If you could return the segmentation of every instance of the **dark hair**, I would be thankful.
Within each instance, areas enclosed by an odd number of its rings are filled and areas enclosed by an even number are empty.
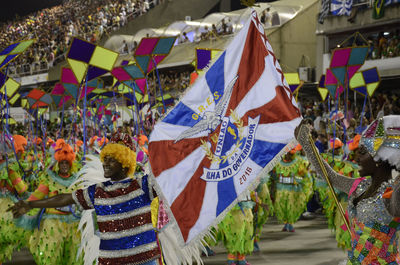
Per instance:
[[[390,168],[392,170],[397,170],[397,169],[395,165],[392,165],[388,162],[390,161],[384,160],[379,159],[381,160],[377,161],[377,162],[381,167]]]
[[[314,138],[318,138],[318,133],[314,128],[311,132],[312,137]]]
[[[313,122],[311,118],[306,118],[305,120],[304,118],[304,123],[310,125],[311,125],[313,126]]]

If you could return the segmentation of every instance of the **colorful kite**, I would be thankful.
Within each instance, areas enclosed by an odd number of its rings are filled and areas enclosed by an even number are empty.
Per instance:
[[[3,95],[7,90],[7,98],[10,99],[11,99],[14,94],[16,93],[20,86],[20,83],[19,83],[12,78],[11,78],[7,76],[2,72],[0,70],[0,84],[2,84],[0,88],[0,91]]]
[[[141,93],[144,93],[146,84],[145,75],[141,69],[135,64],[128,64],[130,65],[125,65],[117,67],[116,66],[113,70],[112,68],[111,74],[121,83],[133,89],[140,89]]]
[[[30,46],[34,41],[35,40],[25,40],[27,41],[23,41],[17,42],[8,46],[2,51],[0,53],[0,69],[4,68],[7,64],[14,60]]]
[[[221,51],[222,50],[214,49],[200,48],[196,48],[196,58],[195,63],[196,71],[199,71],[204,69],[209,66],[209,64],[213,58],[215,58]]]
[[[368,53],[368,46],[359,46],[357,47],[352,47],[335,49],[332,54],[330,64],[330,68],[333,74],[338,82],[338,84],[346,88],[349,81],[360,68],[364,63]],[[328,72],[327,74],[327,80],[328,78]]]
[[[66,92],[72,96],[74,100],[76,100],[79,93],[79,99],[78,101],[84,98],[85,96],[85,87],[86,89],[86,96],[90,94],[91,92],[97,88],[101,88],[100,89],[104,87],[103,82],[100,78],[96,78],[91,80],[84,84],[80,85],[74,75],[71,69],[67,68],[62,68],[61,82],[66,90]]]
[[[326,89],[325,84],[325,75],[321,75],[318,86],[318,91],[320,94],[322,100],[325,101],[326,98],[328,94],[328,89]]]
[[[135,52],[134,56],[137,64],[142,70],[146,74],[151,72],[155,68],[154,61],[157,66],[162,60],[164,60],[171,50],[176,40],[176,37],[157,37],[153,38],[142,38]]]
[[[56,107],[58,108],[62,106],[70,100],[72,99],[72,96],[68,95],[66,95],[66,92],[64,87],[63,84],[57,82],[50,94]]]
[[[301,82],[300,78],[298,73],[284,73],[284,76],[289,86],[292,93],[293,93],[297,90],[302,86],[303,82]]]
[[[327,90],[328,90],[331,97],[332,98],[336,99],[342,92],[343,94],[344,89],[343,86],[339,85],[337,80],[329,67],[326,71],[325,80],[325,86]]]
[[[74,38],[71,45],[67,55],[67,60],[77,80],[80,84],[86,75],[88,80],[92,80],[112,70],[117,59],[119,55],[118,53],[77,38]]]
[[[26,97],[28,101],[29,105],[31,109],[37,109],[35,108],[46,107],[53,103],[52,97],[48,94],[45,93],[45,92],[38,89],[34,89],[30,91]]]
[[[354,75],[350,81],[349,86],[350,84],[350,88],[364,95],[368,94],[371,98],[380,83],[380,77],[378,71],[376,67],[375,67],[359,72],[358,72]]]

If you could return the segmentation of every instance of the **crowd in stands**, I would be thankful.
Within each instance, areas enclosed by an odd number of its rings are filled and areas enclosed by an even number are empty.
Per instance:
[[[186,71],[184,72],[168,71],[170,72],[160,74],[160,80],[163,90],[168,91],[173,91],[173,90],[181,92],[183,91],[189,86],[190,82],[190,72]],[[155,75],[151,75],[148,79],[148,84],[150,88],[150,91],[155,91],[159,89],[158,80],[156,76]]]
[[[10,44],[20,40],[29,39],[36,39],[36,43],[25,53],[19,57],[10,69],[10,72],[24,73],[42,69],[47,70],[47,65],[51,66],[65,59],[64,56],[73,37],[79,37],[91,42],[95,43],[110,32],[124,26],[127,22],[146,12],[160,1],[142,0],[66,0],[63,4],[49,8],[43,9],[24,17],[18,18],[12,21],[0,24],[0,48],[3,48]]]
[[[198,42],[206,40],[214,40],[218,38],[220,36],[232,34],[234,30],[233,24],[230,18],[225,18],[220,21],[220,22],[216,24],[212,24],[211,27],[206,26],[202,27],[199,28],[194,34],[193,39],[189,38],[188,34],[187,32],[183,32],[178,38],[178,44],[190,42]]]
[[[374,38],[375,37],[369,37],[368,40],[370,47],[368,58],[371,59],[379,59],[390,58],[400,56],[400,32],[398,29],[396,32],[392,32],[386,36],[384,32],[380,32],[378,36]]]
[[[342,99],[339,108],[339,113],[337,118],[333,118],[336,114],[333,110],[332,106],[335,106],[335,101],[330,103],[331,108],[329,111],[327,102],[318,101],[314,99],[305,98],[300,100],[299,105],[304,119],[309,119],[315,129],[315,138],[318,138],[327,148],[327,143],[328,139],[333,139],[333,134],[344,142],[351,140],[357,134],[361,134],[364,129],[377,117],[380,112],[385,115],[400,114],[400,95],[389,93],[391,92],[381,93],[377,92],[370,100],[370,103],[365,104],[364,112],[362,112],[363,102],[359,101],[355,104],[349,102],[347,114],[347,119],[345,119],[345,107]],[[336,130],[335,127],[335,122],[336,120]]]

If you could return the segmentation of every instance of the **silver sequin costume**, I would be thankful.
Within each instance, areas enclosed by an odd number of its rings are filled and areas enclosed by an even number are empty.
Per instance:
[[[366,191],[371,184],[371,179],[365,179],[360,182],[355,190],[350,196],[348,209],[351,222],[352,250],[348,253],[348,264],[386,264],[393,265],[400,264],[400,258],[397,243],[398,239],[396,233],[400,228],[400,218],[394,216],[400,216],[400,205],[395,203],[399,196],[399,185],[394,186],[393,181],[383,182],[376,193],[370,197],[360,201],[355,208],[354,203],[354,199],[358,197]],[[312,146],[309,140],[309,129],[304,125],[300,128],[298,140],[303,147],[310,162],[319,176],[322,176],[322,169],[319,164],[316,156],[314,155]],[[332,170],[328,164],[324,162],[330,181],[334,187],[348,194],[356,180],[341,175]],[[394,192],[391,199],[385,199],[381,197],[388,188],[393,188]]]

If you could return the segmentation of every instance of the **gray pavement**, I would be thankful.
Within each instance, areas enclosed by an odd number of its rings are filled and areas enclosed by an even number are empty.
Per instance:
[[[277,221],[272,217],[265,225],[263,229],[259,244],[260,252],[247,256],[248,262],[252,265],[263,265],[267,264],[274,265],[336,265],[346,258],[346,253],[337,247],[336,240],[328,228],[326,220],[323,216],[319,216],[312,220],[300,220],[294,226],[296,231],[294,233],[281,231],[283,225],[277,223]],[[215,256],[204,258],[205,265],[227,265],[226,258],[227,253],[223,246],[218,246],[213,248],[216,254]]]
[[[259,245],[261,251],[248,256],[247,259],[251,265],[263,265],[267,264],[272,265],[336,265],[347,257],[343,250],[337,248],[335,239],[327,227],[326,219],[321,215],[312,220],[301,220],[294,225],[296,230],[294,233],[288,232],[281,232],[282,226],[272,217],[264,226]],[[212,248],[217,255],[210,257],[205,257],[204,260],[205,265],[225,265],[227,252],[222,246],[217,246]],[[4,263],[4,265],[34,265],[31,254],[26,249],[14,254],[12,262]]]

